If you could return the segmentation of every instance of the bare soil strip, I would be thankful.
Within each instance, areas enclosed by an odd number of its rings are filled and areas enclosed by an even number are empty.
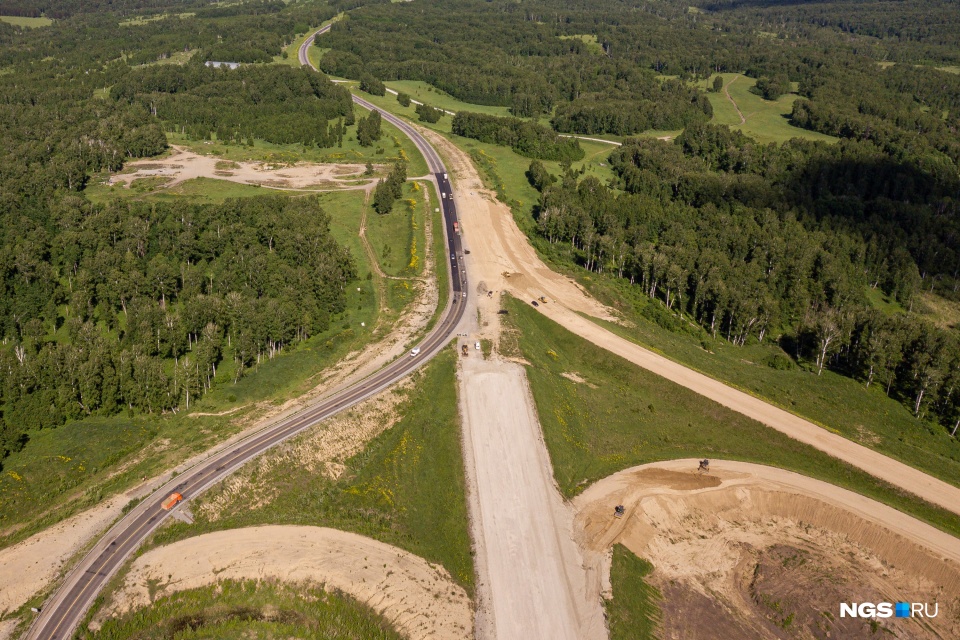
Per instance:
[[[109,185],[122,185],[129,188],[134,180],[145,178],[163,178],[168,179],[162,188],[170,188],[190,179],[207,178],[285,190],[317,190],[370,189],[374,184],[373,179],[357,185],[365,169],[364,165],[315,163],[299,163],[293,166],[275,167],[263,162],[227,162],[218,157],[201,155],[182,147],[173,146],[174,153],[166,158],[136,161],[125,164],[125,173],[111,175]]]
[[[337,589],[367,604],[390,621],[408,638],[459,639],[472,637],[471,602],[466,592],[452,580],[446,570],[406,551],[359,535],[327,528],[300,526],[264,526],[209,533],[152,550],[135,560],[121,590],[113,598],[97,621],[101,623],[106,617],[147,606],[154,600],[177,591],[197,588],[225,580],[276,580],[294,583],[314,583]]]
[[[500,639],[531,638],[582,640],[607,637],[598,594],[587,590],[588,580],[579,551],[572,538],[571,517],[553,482],[551,467],[522,366],[497,360],[484,360],[478,354],[461,360],[461,409],[464,421],[464,436],[469,442],[466,466],[474,482],[479,514],[474,512],[475,539],[482,540],[490,598],[486,636]]]
[[[864,621],[840,621],[839,602],[898,601],[940,603],[939,616],[922,624],[909,620],[887,625],[910,638],[960,638],[960,540],[882,504],[827,483],[776,468],[729,461],[712,461],[710,475],[697,474],[697,460],[674,460],[627,469],[595,483],[573,501],[576,512],[575,529],[587,561],[603,579],[592,587],[603,590],[608,588],[610,546],[618,542],[655,565],[651,580],[668,597],[664,602],[663,637],[712,638],[718,635],[764,638],[795,637],[776,624],[778,615],[767,606],[776,601],[784,618],[794,611],[793,628],[828,624],[824,611],[839,619],[831,621],[835,638],[867,637],[872,631]],[[618,520],[612,512],[617,504],[626,506],[626,515]]]

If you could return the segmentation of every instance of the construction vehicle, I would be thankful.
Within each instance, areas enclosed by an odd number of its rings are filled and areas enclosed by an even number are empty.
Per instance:
[[[625,512],[625,507],[622,505],[617,505],[615,508],[615,512],[614,514],[616,518],[621,518],[624,516]]]
[[[547,303],[547,298],[546,300],[545,296],[541,296],[537,299],[542,303]]]
[[[463,344],[462,347],[462,354],[464,357],[468,357],[469,353],[468,346],[467,344]]]
[[[184,499],[182,495],[178,492],[174,492],[161,504],[162,508],[169,511],[171,509]]]

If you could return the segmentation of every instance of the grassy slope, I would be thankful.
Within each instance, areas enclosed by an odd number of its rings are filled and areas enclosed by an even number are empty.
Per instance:
[[[756,83],[755,79],[737,74],[724,73],[723,75],[725,87],[742,112],[746,122],[742,124],[736,110],[724,92],[714,93],[706,93],[714,109],[713,124],[724,124],[741,131],[761,143],[782,142],[795,137],[834,142],[836,138],[790,125],[786,116],[791,112],[793,103],[799,96],[792,93],[781,96],[777,101],[768,101],[749,91]],[[712,85],[712,78],[699,84],[702,89]]]
[[[198,640],[202,638],[300,638],[304,640],[345,640],[361,638],[375,640],[398,640],[402,637],[387,620],[375,613],[368,605],[360,603],[339,592],[327,592],[321,587],[310,585],[292,585],[253,581],[223,581],[214,586],[182,591],[160,599],[149,606],[106,621],[97,634],[81,628],[76,637],[80,639],[117,640],[135,637],[144,640],[164,640],[175,637],[179,640]]]
[[[313,473],[303,468],[275,468],[263,495],[277,494],[269,504],[252,508],[246,495],[229,500],[219,520],[211,522],[200,516],[194,526],[176,522],[157,533],[154,544],[163,544],[209,531],[264,524],[290,524],[327,526],[359,533],[403,548],[446,567],[455,580],[472,592],[473,572],[467,523],[465,484],[460,448],[454,350],[448,349],[415,375],[415,387],[397,410],[401,418],[395,426],[368,443],[364,450],[346,462],[347,471],[336,482],[320,472]],[[223,499],[218,488],[200,500]],[[250,466],[239,473],[251,474]]]
[[[622,545],[616,544],[613,549],[612,563],[610,577],[613,597],[604,603],[611,640],[651,640],[656,638],[655,631],[661,613],[657,604],[661,597],[658,590],[644,582],[644,578],[653,570],[653,565],[635,555]]]
[[[585,273],[578,269],[573,273],[599,299],[621,310],[634,325],[629,329],[610,323],[598,322],[612,331],[681,363],[812,421],[836,433],[895,458],[948,482],[956,484],[960,475],[960,441],[953,438],[940,426],[917,419],[902,403],[885,395],[882,385],[876,384],[867,389],[857,380],[826,370],[819,377],[805,366],[781,370],[771,367],[772,359],[785,356],[779,346],[770,342],[739,347],[712,338],[689,319],[679,321],[675,315],[666,314],[661,304],[649,300],[635,287],[624,281]],[[666,324],[674,323],[680,330],[667,330],[643,316],[651,311]]]
[[[138,482],[142,476],[149,476],[180,463],[190,455],[206,449],[241,428],[236,419],[252,411],[254,402],[280,403],[313,387],[312,376],[370,340],[369,328],[375,325],[378,311],[374,284],[365,277],[371,271],[358,237],[363,194],[359,192],[338,192],[321,195],[321,204],[331,217],[331,232],[338,242],[349,248],[358,263],[359,279],[347,291],[347,315],[334,323],[328,331],[268,362],[233,385],[233,364],[225,361],[218,369],[218,385],[190,410],[195,412],[214,413],[240,408],[238,412],[224,417],[150,416],[93,418],[34,433],[24,450],[5,459],[0,480],[0,547],[8,545]]]
[[[960,535],[960,516],[928,504],[838,460],[636,366],[580,338],[515,299],[509,299],[510,321],[519,329],[518,350],[529,363],[527,371],[558,486],[565,497],[571,497],[596,480],[632,466],[659,460],[693,457],[741,460],[784,468],[842,486],[888,504],[956,535]],[[590,384],[577,384],[561,376],[565,372],[576,372]]]

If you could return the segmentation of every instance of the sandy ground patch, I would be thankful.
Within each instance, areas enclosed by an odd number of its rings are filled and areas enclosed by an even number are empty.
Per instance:
[[[17,619],[11,619],[0,622],[0,640],[6,640],[13,637],[12,635],[17,623]]]
[[[712,460],[710,475],[696,474],[697,460],[677,460],[628,469],[595,483],[573,501],[576,511],[575,530],[588,562],[603,579],[592,588],[608,590],[609,548],[618,541],[655,566],[650,581],[664,593],[662,632],[664,638],[750,637],[755,638],[821,637],[866,638],[875,632],[867,621],[839,618],[839,602],[939,602],[939,616],[922,624],[916,620],[879,621],[901,638],[960,638],[960,540],[889,507],[833,485],[779,469],[745,463]],[[613,507],[623,503],[627,512],[623,519],[613,518]]]
[[[479,176],[468,155],[439,134],[420,128],[421,132],[443,153],[456,180],[454,193],[463,230],[464,248],[472,252],[464,260],[476,285],[481,312],[487,317],[492,338],[497,332],[496,311],[499,307],[499,293],[505,290],[522,300],[529,301],[543,296],[549,300],[560,300],[571,310],[607,320],[616,320],[615,313],[592,298],[571,278],[555,273],[541,261],[526,237],[517,226],[509,207],[498,201],[495,194],[484,188]]]
[[[109,179],[109,185],[122,185],[129,188],[134,180],[145,178],[162,178],[168,180],[161,188],[170,188],[185,181],[203,177],[279,189],[329,190],[334,189],[365,188],[373,184],[372,179],[360,184],[350,184],[363,178],[364,165],[343,165],[323,163],[298,163],[293,166],[275,167],[263,162],[242,162],[226,161],[218,157],[201,155],[182,147],[172,146],[174,154],[162,159],[150,159],[126,163],[124,173],[112,175]]]
[[[159,598],[174,592],[213,584],[220,580],[269,579],[298,583],[311,582],[338,589],[367,604],[394,624],[408,638],[462,639],[472,637],[471,602],[463,588],[453,582],[446,570],[406,551],[359,535],[327,528],[300,526],[264,526],[209,533],[152,550],[135,560],[121,588],[98,619],[150,605],[151,599],[149,581],[157,581],[160,585],[153,596]]]
[[[486,636],[507,640],[515,638],[585,639],[606,637],[599,594],[589,592],[582,560],[572,536],[570,511],[565,507],[552,480],[552,472],[522,367],[513,363],[470,357],[461,359],[461,403],[467,454],[465,458],[479,508],[474,514],[474,537],[483,549],[490,611],[483,612]]]

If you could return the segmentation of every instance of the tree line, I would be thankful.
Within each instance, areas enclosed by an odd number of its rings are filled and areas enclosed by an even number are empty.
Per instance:
[[[130,410],[153,413],[185,409],[216,384],[233,382],[258,362],[329,328],[332,319],[344,310],[346,284],[356,275],[351,255],[330,237],[329,218],[314,197],[296,198],[265,196],[208,205],[127,202],[95,205],[75,197],[63,200],[46,220],[32,220],[7,211],[0,250],[0,329],[8,347],[0,350],[0,404],[3,408],[1,446],[6,453],[22,446],[29,431],[57,426],[66,420]]]
[[[936,418],[954,430],[959,419],[956,383],[960,380],[960,342],[955,331],[941,329],[913,314],[889,317],[871,308],[865,293],[876,287],[909,310],[925,283],[909,250],[941,233],[940,259],[956,260],[955,228],[943,225],[942,206],[954,207],[948,195],[957,183],[937,184],[937,176],[924,175],[920,166],[890,164],[882,171],[884,155],[869,143],[846,141],[834,145],[798,140],[763,147],[723,126],[691,126],[671,144],[655,140],[629,140],[609,156],[620,183],[615,190],[569,170],[558,180],[535,161],[527,176],[542,195],[536,211],[537,230],[554,252],[591,270],[627,280],[672,313],[692,319],[711,337],[737,345],[775,340],[796,359],[810,361],[819,373],[826,367],[862,379],[867,385],[880,382],[888,394],[903,401],[916,415]],[[685,330],[674,317],[651,312],[651,318],[672,330]],[[860,215],[850,215],[850,207],[859,206]],[[918,190],[903,190],[908,181]]]
[[[576,139],[561,137],[547,127],[534,122],[511,117],[501,117],[466,111],[459,111],[452,119],[452,133],[487,143],[508,146],[522,156],[544,160],[575,161],[584,158],[584,152]]]
[[[126,75],[110,89],[111,98],[117,101],[140,105],[165,123],[167,129],[187,133],[196,139],[209,139],[214,132],[218,139],[239,142],[256,138],[279,144],[301,143],[306,146],[331,147],[341,144],[345,125],[354,124],[354,114],[349,91],[323,76],[304,69],[285,67],[242,66],[234,70],[196,65],[163,65],[140,69]]]

